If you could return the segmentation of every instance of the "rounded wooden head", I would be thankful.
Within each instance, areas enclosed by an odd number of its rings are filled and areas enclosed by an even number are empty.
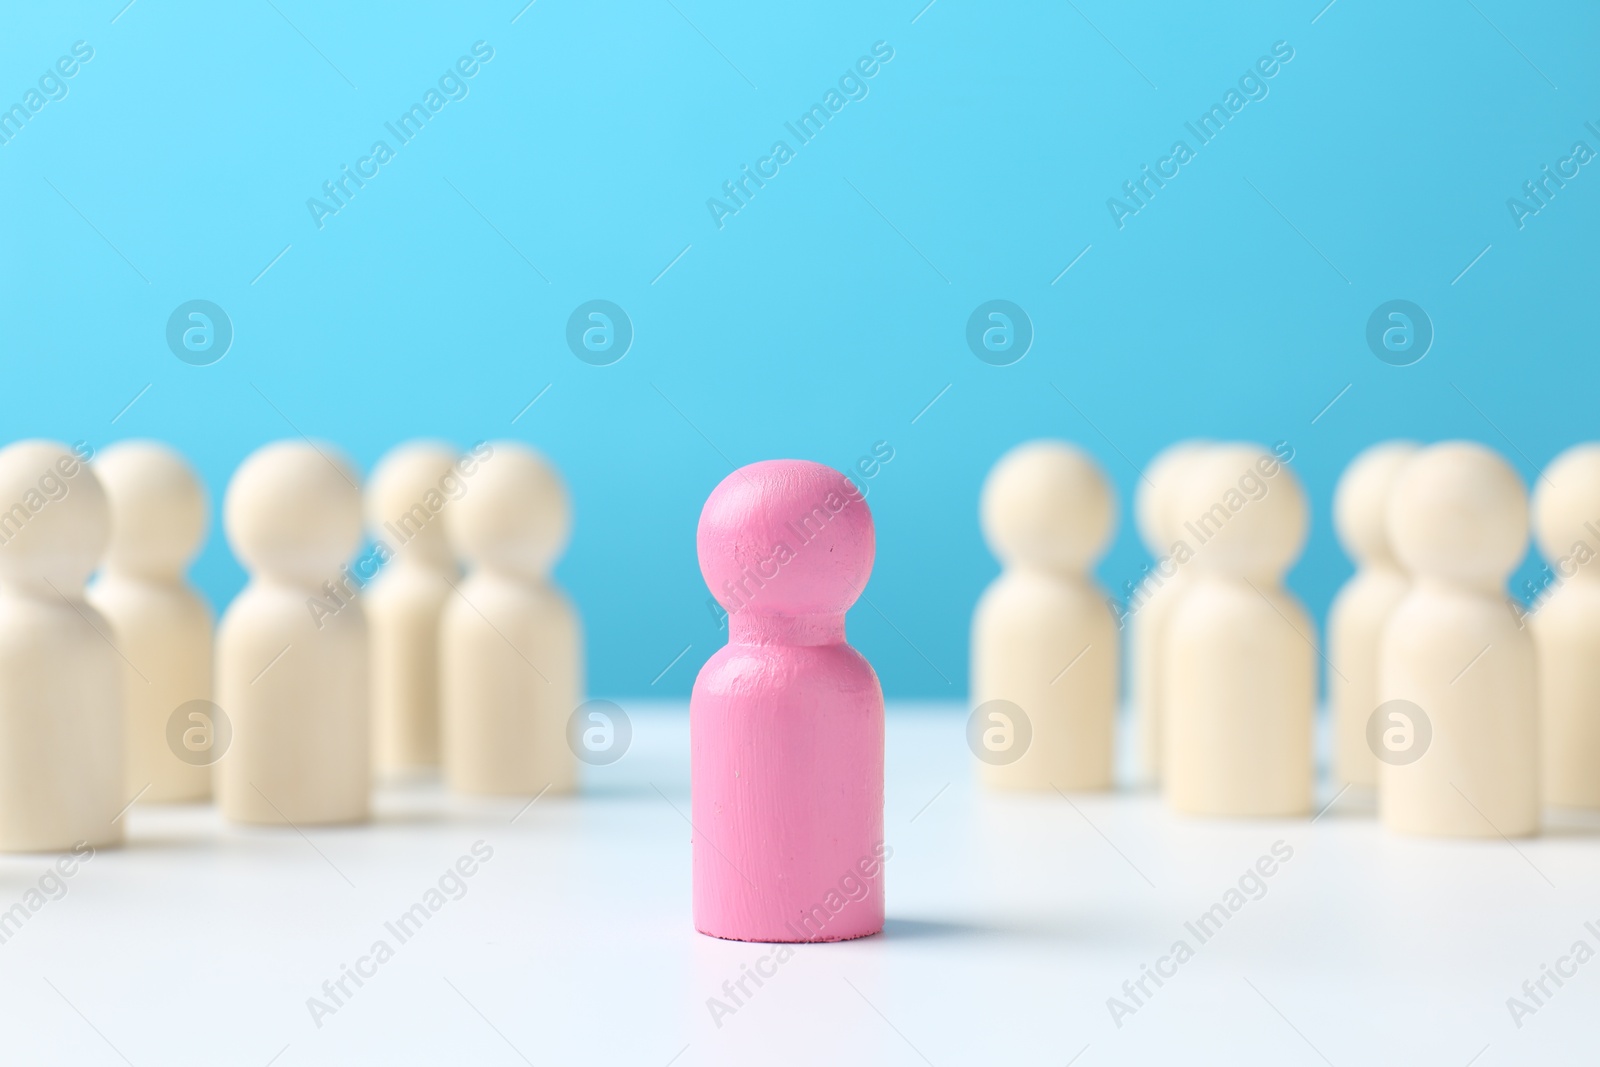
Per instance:
[[[1501,586],[1526,552],[1529,529],[1527,495],[1520,477],[1501,456],[1481,444],[1460,441],[1440,443],[1421,450],[1403,469],[1389,498],[1387,530],[1398,559],[1412,573],[1478,586]]]
[[[1600,578],[1600,568],[1574,568],[1575,563],[1586,563],[1600,552],[1600,490],[1600,443],[1585,443],[1570,448],[1550,463],[1535,486],[1532,501],[1533,528],[1542,554],[1553,563],[1568,559],[1566,578],[1581,573]]]
[[[729,613],[747,608],[757,615],[841,617],[857,599],[871,572],[876,549],[872,515],[858,489],[841,473],[825,465],[803,460],[773,460],[750,464],[730,474],[713,490],[702,510],[697,529],[697,552],[702,575],[718,600]]]
[[[100,560],[110,538],[110,514],[105,492],[92,470],[67,446],[45,440],[24,440],[0,449],[0,576],[23,583],[47,581],[65,596],[77,596]]]
[[[108,498],[111,521],[110,544],[105,559],[108,566],[131,573],[156,576],[179,575],[200,549],[207,528],[209,501],[197,474],[181,454],[161,442],[131,439],[111,446],[95,459],[94,468]]]
[[[1196,439],[1178,442],[1161,451],[1147,466],[1135,489],[1134,503],[1135,523],[1141,538],[1151,553],[1159,557],[1167,553],[1180,535],[1181,521],[1177,518],[1180,491],[1198,462],[1204,457],[1210,442]]]
[[[460,497],[444,510],[450,542],[458,553],[474,565],[534,578],[544,577],[568,543],[573,515],[566,487],[555,468],[540,454],[516,441],[495,441],[473,472]]]
[[[1390,441],[1377,444],[1360,453],[1349,465],[1339,479],[1334,496],[1334,526],[1348,556],[1359,562],[1395,562],[1387,531],[1387,510],[1390,493],[1402,468],[1419,451],[1419,445],[1409,441]]]
[[[1062,441],[1040,440],[1017,446],[1000,459],[985,481],[980,502],[981,527],[992,552],[1004,562],[1058,570],[1084,571],[1105,551],[1114,529],[1116,506],[1112,490],[1099,464],[1083,450]]]
[[[362,534],[361,494],[352,467],[330,446],[295,440],[267,444],[247,457],[232,477],[224,499],[224,529],[234,552],[250,570],[293,581],[317,583],[332,577],[360,546]]]
[[[1210,447],[1178,490],[1176,518],[1196,552],[1196,562],[1205,567],[1233,575],[1280,578],[1299,555],[1307,536],[1309,521],[1307,498],[1294,472],[1272,452],[1253,444],[1224,444]]]
[[[468,483],[453,471],[458,453],[448,445],[433,441],[415,441],[401,444],[384,455],[368,479],[365,496],[367,520],[374,536],[383,541],[392,551],[430,563],[449,564],[453,558],[441,513],[453,499],[464,494]]]

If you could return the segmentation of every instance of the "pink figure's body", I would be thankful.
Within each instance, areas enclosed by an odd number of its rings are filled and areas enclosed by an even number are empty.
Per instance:
[[[726,939],[768,942],[832,941],[877,934],[884,922],[883,863],[890,853],[883,839],[883,697],[874,671],[845,641],[844,616],[870,574],[874,552],[873,520],[861,494],[842,474],[818,463],[783,459],[752,464],[730,475],[713,491],[702,512],[696,537],[701,571],[728,616],[729,644],[711,657],[698,675],[691,702],[694,917],[698,931]]]

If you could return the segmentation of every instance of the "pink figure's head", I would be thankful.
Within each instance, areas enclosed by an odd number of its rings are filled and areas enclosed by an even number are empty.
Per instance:
[[[872,516],[859,489],[842,474],[822,464],[799,460],[769,460],[745,466],[726,477],[709,496],[698,523],[697,548],[701,571],[714,596],[730,616],[730,639],[815,644],[843,640],[843,614],[857,599],[873,568],[875,544]]]

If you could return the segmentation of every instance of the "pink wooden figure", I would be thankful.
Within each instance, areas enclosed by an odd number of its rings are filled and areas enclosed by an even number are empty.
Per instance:
[[[884,923],[883,863],[890,853],[883,840],[884,704],[877,677],[868,662],[845,641],[845,615],[870,575],[875,552],[872,516],[858,488],[829,466],[795,459],[754,463],[731,474],[712,492],[700,516],[696,540],[701,573],[728,614],[729,644],[713,655],[698,674],[691,701],[694,916],[697,930],[720,938],[762,942],[835,941],[877,934]]]

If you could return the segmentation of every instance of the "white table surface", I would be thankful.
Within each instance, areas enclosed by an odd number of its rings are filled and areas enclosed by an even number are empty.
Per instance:
[[[687,721],[683,706],[625,704],[634,718],[633,748],[614,766],[588,769],[581,797],[545,797],[512,821],[526,801],[464,802],[428,782],[380,790],[372,826],[326,830],[245,830],[224,826],[210,807],[134,807],[127,848],[97,854],[0,946],[0,1064],[225,1064],[737,1064],[1274,1064],[1590,1064],[1600,1061],[1600,960],[1591,960],[1516,1028],[1505,1002],[1581,938],[1600,951],[1600,869],[1600,821],[1568,814],[1532,842],[1434,842],[1389,837],[1372,821],[1370,803],[1346,793],[1316,822],[1183,820],[1146,793],[1002,798],[977,791],[959,708],[891,705],[888,729],[888,927],[883,935],[850,943],[803,945],[734,1013],[714,1022],[705,1002],[771,948],[701,937],[690,924]],[[494,850],[467,885],[403,945],[385,928],[479,840]],[[1204,945],[1184,929],[1280,839],[1294,856]],[[1106,1001],[1182,937],[1195,955],[1117,1027]],[[395,953],[318,1028],[306,1001],[383,938]],[[49,868],[49,856],[0,858],[0,911],[19,901]]]

